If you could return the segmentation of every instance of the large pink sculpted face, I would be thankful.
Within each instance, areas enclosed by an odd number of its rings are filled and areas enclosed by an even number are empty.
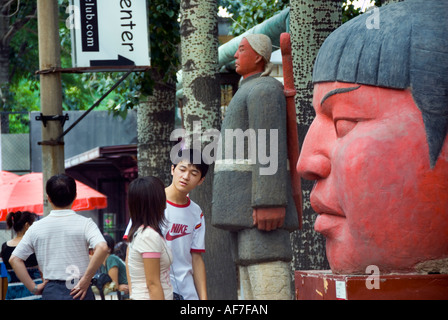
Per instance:
[[[415,103],[409,90],[398,90],[348,83],[329,82],[315,84],[313,104],[316,112],[316,116],[305,138],[297,168],[303,178],[316,181],[310,197],[312,207],[318,214],[314,228],[326,237],[327,258],[334,273],[365,273],[368,265],[376,265],[382,273],[393,272],[414,272],[421,264],[444,259],[448,262],[448,139],[445,139],[444,146],[435,167],[431,168],[425,130],[421,113]]]

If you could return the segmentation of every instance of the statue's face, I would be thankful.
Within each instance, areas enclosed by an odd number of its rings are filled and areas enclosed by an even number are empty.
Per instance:
[[[419,262],[448,258],[448,139],[445,139],[444,146],[435,167],[431,168],[425,130],[421,113],[415,103],[409,90],[398,90],[346,83],[329,82],[315,84],[313,103],[316,112],[316,116],[305,138],[297,168],[303,178],[316,181],[310,197],[312,207],[318,214],[314,228],[326,237],[327,258],[334,273],[365,273],[367,265],[376,265],[381,272],[412,271]]]
[[[259,66],[260,56],[254,50],[250,45],[247,39],[243,38],[240,43],[238,49],[234,55],[235,61],[235,71],[241,75],[245,78],[258,72],[260,72]]]

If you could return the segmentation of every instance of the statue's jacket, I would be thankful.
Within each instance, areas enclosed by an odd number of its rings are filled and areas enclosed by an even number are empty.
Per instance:
[[[232,231],[254,230],[259,233],[269,234],[266,232],[259,232],[253,225],[252,213],[254,208],[269,207],[286,207],[286,214],[285,223],[282,229],[290,232],[298,228],[297,211],[292,197],[290,176],[287,157],[286,116],[286,101],[282,84],[274,78],[257,74],[244,79],[241,83],[240,87],[228,105],[221,129],[221,158],[217,157],[215,164],[215,170],[213,187],[212,224],[216,227]],[[238,154],[238,143],[242,144],[241,135],[246,132],[244,139],[244,155]],[[256,144],[253,138],[248,138],[255,133],[256,137]],[[264,156],[270,158],[269,164]]]

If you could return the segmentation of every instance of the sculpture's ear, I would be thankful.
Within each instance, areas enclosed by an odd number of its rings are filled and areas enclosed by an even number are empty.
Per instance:
[[[264,60],[262,56],[258,54],[257,55],[255,59],[255,63],[257,64],[260,63],[264,64]]]

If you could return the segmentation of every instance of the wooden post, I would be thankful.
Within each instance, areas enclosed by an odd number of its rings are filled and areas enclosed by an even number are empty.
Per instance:
[[[39,66],[40,70],[44,70],[60,67],[60,47],[58,17],[58,0],[37,0],[38,24],[39,56]],[[46,200],[45,185],[47,180],[53,175],[65,172],[64,163],[64,147],[63,142],[56,140],[63,132],[62,123],[58,121],[47,121],[42,123],[42,165],[44,192],[44,216],[48,215],[50,211],[49,205]],[[62,91],[61,76],[59,72],[43,73],[40,77],[41,111],[43,116],[62,116]]]
[[[296,106],[294,98],[296,94],[296,92],[294,85],[293,66],[291,44],[290,33],[282,33],[280,36],[280,43],[281,47],[283,71],[284,85],[284,92],[286,97],[287,111],[287,133],[288,155],[293,197],[298,215],[299,229],[302,229],[302,200],[301,179],[296,169],[296,167],[300,153],[300,145],[298,139]]]

